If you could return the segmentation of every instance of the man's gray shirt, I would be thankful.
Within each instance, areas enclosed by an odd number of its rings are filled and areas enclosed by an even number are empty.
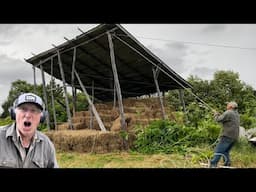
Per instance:
[[[238,113],[237,110],[228,110],[223,113],[223,114],[219,116],[215,116],[215,120],[223,124],[223,128],[222,131],[221,136],[224,136],[237,140],[239,136],[239,130],[240,122],[240,118]]]
[[[56,157],[55,149],[53,144],[48,137],[40,132],[41,131],[36,130],[37,137],[35,139],[30,145],[29,149],[26,156],[24,158],[24,148],[21,147],[21,144],[18,138],[15,127],[15,123],[0,128],[0,167],[21,168],[58,168]]]

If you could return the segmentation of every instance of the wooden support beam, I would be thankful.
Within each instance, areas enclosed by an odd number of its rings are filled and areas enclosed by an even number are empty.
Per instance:
[[[186,113],[186,109],[184,99],[184,90],[179,89],[178,92],[179,90],[179,94],[180,102],[181,102],[184,114],[185,114],[186,120],[188,120],[187,117]]]
[[[90,104],[89,107],[90,111],[89,109],[90,113],[90,129],[94,128],[93,127],[93,117],[94,119],[92,108]],[[91,92],[92,99],[92,103],[94,103],[94,81],[92,81],[92,85],[91,88],[92,86],[91,90],[92,94]]]
[[[34,93],[36,93],[36,70],[34,65],[33,68],[33,73],[34,87]]]
[[[43,92],[45,104],[45,110],[48,110],[48,103],[46,89],[45,82],[45,78],[44,74],[43,65],[40,65],[41,72],[42,78]],[[50,126],[49,113],[46,117],[46,121],[48,130],[50,130]]]
[[[54,123],[54,129],[57,130],[58,130],[57,122],[56,113],[54,101],[53,90],[53,83],[54,79],[53,74],[53,58],[51,58],[51,91],[50,89],[51,97],[51,101],[53,113]]]
[[[116,106],[116,93],[115,84],[113,83],[111,83],[111,85],[113,88],[113,110]]]
[[[158,95],[159,100],[160,102],[161,110],[163,118],[164,121],[166,118],[166,116],[163,103],[162,97],[161,97],[159,85],[157,80],[158,72],[158,68],[156,69],[152,68],[154,80],[156,87]]]
[[[114,51],[114,47],[111,35],[108,31],[107,34],[109,43],[110,53],[112,67],[113,73],[115,84],[115,86],[117,93],[118,100],[120,113],[121,119],[121,127],[123,131],[126,131],[126,125],[125,121],[124,110],[122,101],[122,97],[121,90],[118,77],[116,65],[115,60]]]
[[[90,97],[87,92],[78,74],[76,70],[75,69],[75,74],[83,91],[86,96],[87,99],[89,104],[92,108],[92,110],[98,123],[100,128],[101,128],[102,131],[107,131],[97,111],[95,107],[90,98]]]
[[[74,48],[73,57],[72,67],[71,78],[72,94],[73,110],[73,116],[75,116],[76,110],[76,89],[74,85],[75,77],[74,71],[75,71],[76,55],[76,49],[77,51],[76,47]]]
[[[62,64],[61,58],[59,50],[57,50],[58,60],[60,71],[62,79],[64,92],[66,106],[66,110],[68,119],[69,127],[71,129],[73,129],[72,121],[71,116],[69,105],[69,103],[67,93],[66,84],[65,77]]]

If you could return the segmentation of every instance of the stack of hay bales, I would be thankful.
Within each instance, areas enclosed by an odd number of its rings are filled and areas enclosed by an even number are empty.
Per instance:
[[[92,126],[90,130],[91,119],[91,115],[90,111],[84,111],[76,112],[75,116],[72,118],[73,130],[69,130],[69,123],[58,125],[58,131],[50,131],[46,132],[55,145],[57,150],[66,151],[71,151],[91,153],[104,153],[123,150],[125,149],[124,138],[120,135],[124,134],[121,131],[121,121],[119,110],[117,106],[114,107],[112,101],[107,103],[99,103],[95,104],[95,107],[98,112],[103,123],[107,130],[106,132],[102,132],[95,117],[93,116]],[[151,121],[162,119],[161,107],[157,98],[151,98],[141,99],[129,98],[123,100],[125,116],[125,120],[127,128],[128,140],[128,148],[132,146],[135,139],[135,126],[146,127]],[[165,106],[165,112],[170,117],[172,113],[171,109]]]
[[[57,150],[62,151],[72,151],[86,153],[103,153],[119,151],[125,150],[123,142],[124,141],[120,133],[112,132],[107,131],[107,132],[100,131],[94,130],[78,130],[74,131],[70,130],[66,130],[64,131],[50,131],[46,132],[46,134],[53,142]],[[128,146],[131,147],[133,142],[135,139],[135,135],[131,134],[129,134],[128,139]]]

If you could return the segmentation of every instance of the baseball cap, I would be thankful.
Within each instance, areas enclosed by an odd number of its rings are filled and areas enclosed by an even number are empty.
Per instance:
[[[21,94],[17,99],[15,102],[15,108],[24,103],[31,103],[36,104],[42,111],[44,108],[44,104],[41,98],[42,97],[37,96],[36,94],[30,93],[23,93],[25,94]]]

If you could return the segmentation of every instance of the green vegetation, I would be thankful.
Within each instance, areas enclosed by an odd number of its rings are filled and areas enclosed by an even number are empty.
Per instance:
[[[12,118],[8,117],[7,117],[5,118],[0,119],[0,126],[2,126],[10,124],[14,121],[10,119]]]
[[[190,89],[184,92],[184,99],[186,110],[186,115],[189,123],[193,126],[197,127],[200,119],[208,119],[207,115],[208,116],[212,116],[212,112],[211,109],[214,109],[220,112],[224,111],[226,106],[226,102],[234,100],[238,103],[239,107],[239,112],[241,115],[241,125],[246,129],[256,127],[256,103],[255,90],[251,86],[247,85],[239,80],[239,74],[231,71],[217,71],[214,75],[213,80],[209,81],[203,80],[197,77],[192,76],[188,78],[188,82],[192,85],[193,89],[191,90]],[[181,111],[181,105],[177,89],[176,90],[169,91],[167,96],[170,106],[174,106],[177,111]],[[200,99],[196,98],[191,92],[191,91],[198,96]],[[205,103],[199,100],[202,99]],[[206,102],[208,106],[205,105]]]
[[[99,154],[68,152],[57,152],[57,158],[60,168],[203,168],[202,163],[207,163],[210,158],[213,154],[213,147],[207,146],[202,146],[200,147],[196,147],[188,148],[186,153],[182,154],[178,152],[167,154],[163,153],[151,154],[144,154],[132,151],[126,152],[115,153]],[[250,144],[245,141],[240,141],[234,148],[231,152],[232,166],[238,168],[256,168],[256,148]],[[220,160],[220,165],[222,163]]]

